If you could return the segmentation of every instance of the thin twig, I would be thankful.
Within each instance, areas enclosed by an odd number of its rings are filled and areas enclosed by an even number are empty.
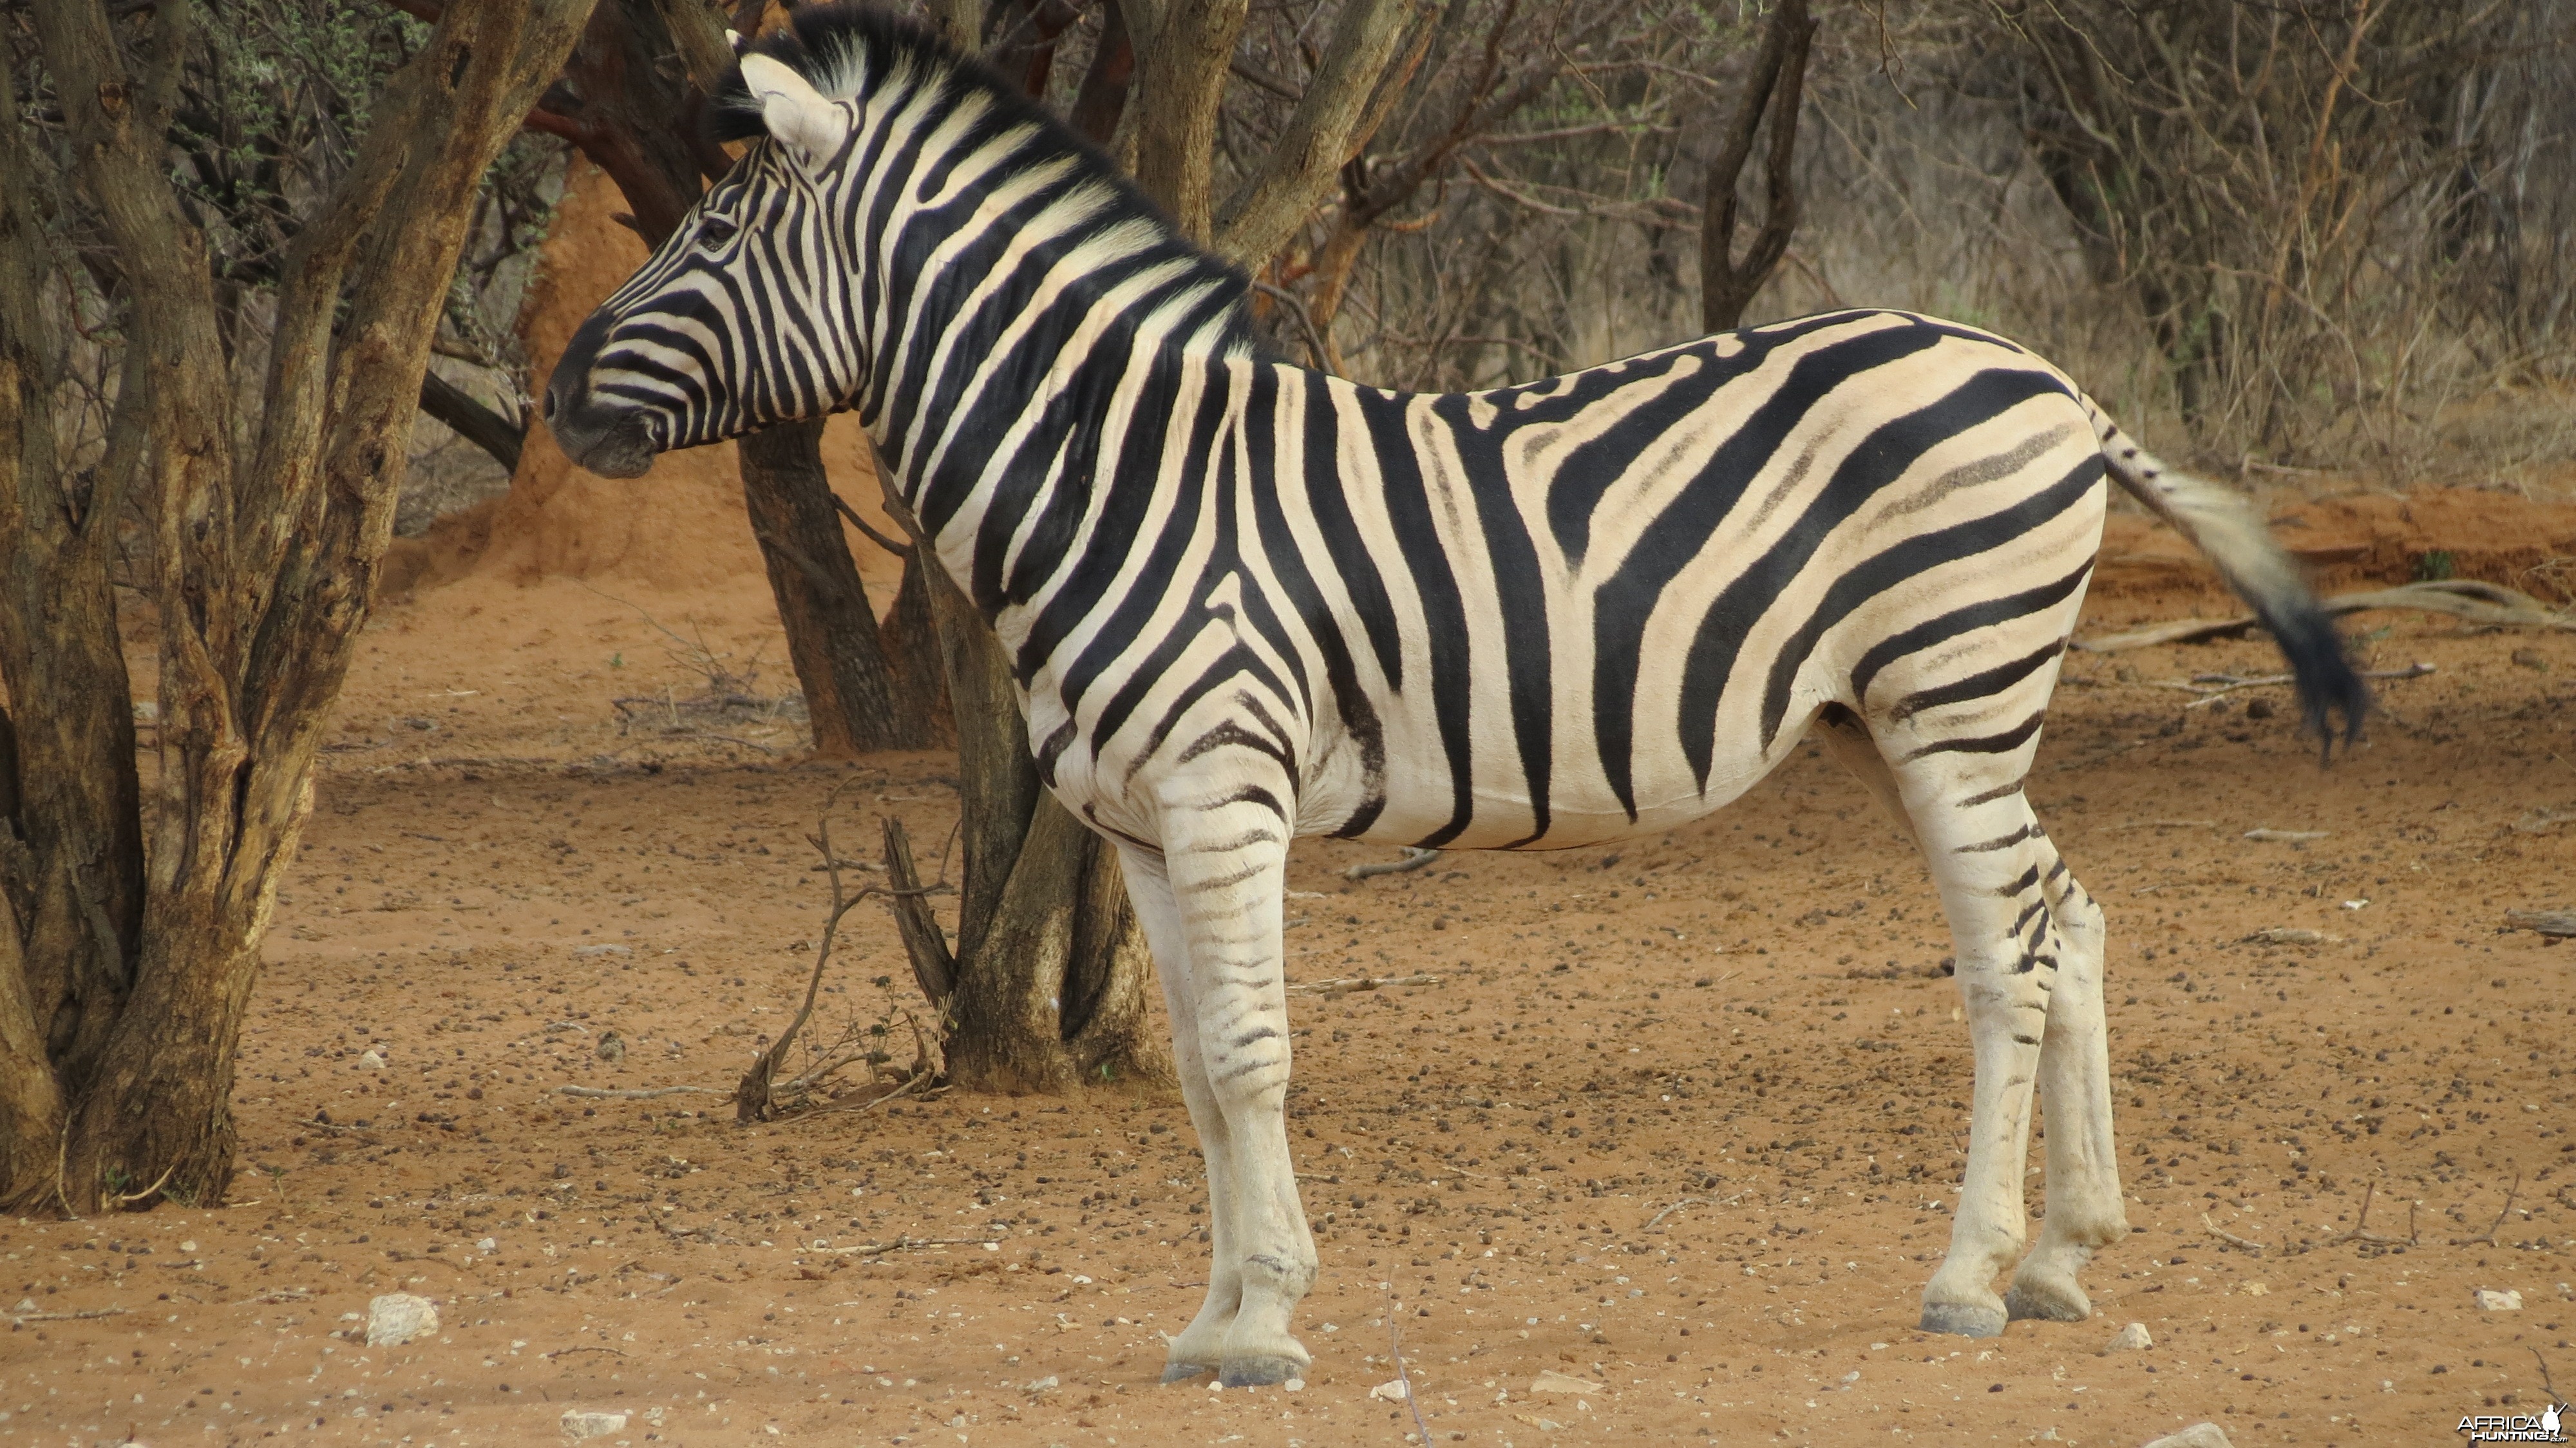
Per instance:
[[[90,1320],[128,1314],[130,1310],[120,1307],[110,1307],[64,1312],[41,1312],[26,1314],[13,1314],[12,1321],[17,1324],[57,1321]]]
[[[1689,1206],[1710,1204],[1710,1199],[1701,1197],[1685,1197],[1670,1204],[1658,1211],[1641,1227],[1639,1231],[1655,1231],[1668,1216]]]
[[[892,1242],[863,1244],[850,1247],[830,1247],[810,1246],[802,1250],[833,1255],[877,1256],[894,1252],[950,1245],[993,1245],[1005,1239],[998,1237],[973,1237],[927,1238],[899,1237]]]
[[[2361,1241],[2385,1245],[2416,1245],[2415,1204],[2409,1203],[2409,1232],[2403,1239],[2367,1231],[2367,1221],[2375,1196],[2376,1182],[2366,1183],[2365,1197],[2354,1227],[2344,1233],[2316,1244],[2319,1248],[2335,1246],[2347,1241]]]
[[[2196,685],[2184,686],[2199,692],[2199,697],[2184,706],[2186,711],[2204,707],[2240,690],[2262,687],[2284,686],[2295,682],[2295,675],[2281,674],[2232,681],[2218,687],[2203,689]],[[2437,672],[2431,663],[2418,662],[2404,669],[2362,671],[2360,677],[2373,680],[2400,680],[2420,678]],[[2173,687],[2162,683],[2158,687]]]
[[[549,1360],[576,1353],[593,1352],[609,1353],[622,1357],[630,1356],[622,1350],[606,1346],[577,1346],[544,1353],[540,1355]]]
[[[2216,1227],[2211,1221],[2207,1213],[2201,1213],[2202,1219],[2209,1233],[2256,1256],[2262,1255],[2266,1249],[2263,1244],[2238,1236]]]
[[[1331,996],[1362,991],[1371,991],[1394,986],[1439,984],[1440,977],[1427,973],[1382,978],[1366,976],[1339,978],[1316,982],[1286,985],[1286,994],[1322,993]]]
[[[1405,845],[1403,857],[1396,861],[1363,863],[1349,867],[1343,873],[1345,879],[1356,881],[1386,875],[1409,872],[1423,868],[1439,858],[1440,850]]]
[[[2496,1233],[2511,1211],[2522,1181],[2522,1176],[2519,1171],[2500,1211],[2484,1232],[2476,1236],[2453,1240],[2451,1245],[2458,1246],[2483,1244],[2497,1247]]]
[[[835,508],[846,521],[883,549],[898,557],[908,557],[911,551],[910,546],[892,539],[879,531],[858,514],[849,504],[835,493],[832,498]]]
[[[1427,1448],[1432,1439],[1418,1405],[1418,1397],[1413,1388],[1401,1351],[1398,1315],[1402,1307],[1401,1299],[1395,1299],[1390,1309],[1389,1316],[1392,1360],[1404,1392],[1404,1399],[1413,1419],[1421,1443]]]

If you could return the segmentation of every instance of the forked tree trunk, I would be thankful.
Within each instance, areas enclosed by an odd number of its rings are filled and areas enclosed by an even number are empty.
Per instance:
[[[426,361],[481,176],[566,53],[587,0],[456,0],[372,108],[372,122],[347,171],[291,243],[282,270],[256,425],[242,438],[205,241],[173,190],[167,138],[175,78],[196,41],[186,0],[157,8],[138,85],[100,0],[38,0],[32,18],[78,171],[55,176],[14,128],[0,138],[0,594],[0,653],[11,709],[0,765],[0,1148],[0,1210],[89,1212],[156,1198],[218,1201],[233,1169],[229,1101],[239,1029],[278,885],[311,807],[313,763],[386,547]],[[70,473],[51,449],[56,337],[30,294],[48,262],[32,220],[39,195],[82,215],[115,258],[126,347],[116,413],[96,470]],[[131,695],[105,571],[128,495],[151,525],[133,564],[160,638],[157,767],[146,797],[133,754]]]
[[[736,444],[747,506],[807,708],[815,753],[841,759],[880,749],[927,747],[936,737],[934,718],[915,711],[916,694],[898,689],[865,587],[837,518],[820,450],[822,425],[818,422],[767,429]],[[602,0],[575,49],[565,80],[528,119],[532,127],[567,139],[611,176],[628,204],[630,222],[648,246],[658,247],[672,233],[709,180],[731,164],[726,153],[701,139],[699,119],[705,96],[731,61],[718,11],[689,0]]]

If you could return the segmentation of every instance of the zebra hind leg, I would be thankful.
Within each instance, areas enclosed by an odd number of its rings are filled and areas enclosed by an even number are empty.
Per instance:
[[[1991,786],[1994,768],[1938,771],[1900,763],[1911,814],[1952,926],[1957,974],[1975,1059],[1969,1151],[1949,1250],[1925,1292],[1921,1328],[1982,1338],[1999,1334],[2012,1313],[1990,1284],[2021,1255],[2027,1228],[2022,1183],[2042,1044],[2066,948],[2041,885],[2054,856],[2018,787],[2018,769],[2008,786]]]
[[[2038,1243],[2022,1263],[2005,1298],[2010,1317],[2080,1322],[2090,1315],[2090,1302],[2076,1278],[2096,1249],[2119,1240],[2127,1231],[2113,1137],[2104,1001],[2104,921],[2099,907],[2077,883],[2044,835],[2038,841],[2044,887],[2059,936],[2058,967],[2040,1053],[2038,1090],[2045,1115],[2046,1215]]]

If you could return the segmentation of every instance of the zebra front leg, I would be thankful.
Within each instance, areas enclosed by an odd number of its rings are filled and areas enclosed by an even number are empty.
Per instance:
[[[1157,882],[1180,938],[1175,953],[1187,960],[1186,999],[1167,984],[1177,1053],[1192,1058],[1208,1104],[1191,1101],[1210,1167],[1213,1252],[1209,1296],[1198,1317],[1172,1345],[1166,1378],[1191,1375],[1213,1359],[1226,1386],[1266,1385],[1302,1375],[1311,1357],[1289,1329],[1296,1304],[1312,1286],[1318,1260],[1297,1192],[1283,1118],[1290,1057],[1280,945],[1287,835],[1283,821],[1264,806],[1233,802],[1212,807],[1167,808],[1165,817],[1189,822],[1188,835],[1168,839]]]
[[[1211,1263],[1208,1291],[1198,1312],[1181,1333],[1170,1339],[1162,1382],[1180,1382],[1222,1368],[1224,1340],[1237,1312],[1242,1275],[1230,1249],[1228,1210],[1231,1200],[1231,1137],[1208,1078],[1194,1021],[1195,1001],[1187,938],[1162,857],[1130,847],[1121,847],[1122,875],[1156,966],[1172,1027],[1174,1063],[1184,1100],[1200,1139],[1209,1186]]]
[[[2127,1232],[2113,1135],[2104,1008],[2104,925],[2101,911],[2043,838],[2043,876],[2061,943],[2040,1056],[2038,1089],[2046,1120],[2046,1217],[2037,1243],[2016,1273],[2005,1299],[2010,1317],[2081,1322],[2092,1310],[2077,1277],[2096,1249],[2117,1241]]]

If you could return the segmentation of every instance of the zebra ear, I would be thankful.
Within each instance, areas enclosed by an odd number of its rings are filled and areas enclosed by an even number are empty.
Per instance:
[[[804,77],[782,62],[765,55],[755,54],[743,57],[740,69],[751,96],[760,103],[765,128],[807,167],[818,165],[836,154],[846,138],[850,122],[846,110],[821,95]]]

